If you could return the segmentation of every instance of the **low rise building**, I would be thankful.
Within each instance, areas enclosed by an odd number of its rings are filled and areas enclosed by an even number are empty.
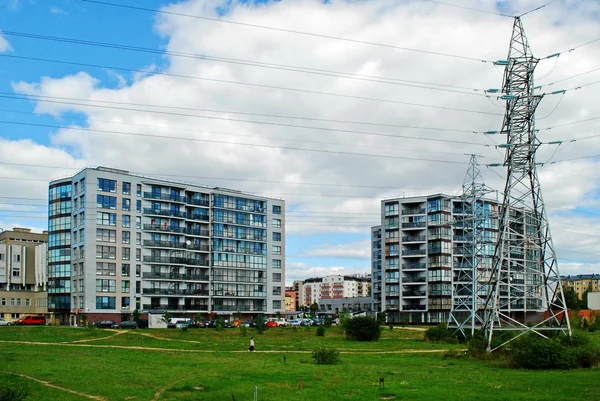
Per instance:
[[[297,310],[296,307],[297,302],[296,301],[296,294],[294,290],[287,290],[287,288],[285,292],[284,305],[284,311],[287,312],[292,312]]]
[[[27,315],[42,314],[47,314],[47,249],[48,235],[47,231],[40,233],[33,233],[29,228],[16,228],[12,230],[0,232],[0,316],[8,320],[16,320]]]
[[[583,300],[584,294],[587,290],[588,293],[592,292],[596,292],[600,291],[600,274],[583,274],[581,275],[572,275],[562,276],[563,284],[566,288],[570,288],[574,290],[579,300]]]
[[[349,298],[334,298],[320,299],[318,300],[319,312],[330,314],[337,314],[345,310],[349,312],[356,313],[365,312],[369,315],[374,314],[373,301],[372,297],[351,297]]]
[[[302,296],[299,307],[309,307],[315,303],[319,303],[319,299],[327,300],[328,299],[337,299],[361,297],[370,297],[370,290],[371,280],[369,275],[332,275],[320,278],[310,278],[303,281],[302,284],[294,281],[294,286],[298,286],[298,291]]]

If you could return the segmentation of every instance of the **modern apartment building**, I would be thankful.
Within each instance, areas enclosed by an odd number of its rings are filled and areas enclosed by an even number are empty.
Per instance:
[[[122,170],[100,167],[84,169],[71,177],[52,181],[49,186],[49,270],[50,308],[72,324],[84,313],[90,321],[106,318],[122,321],[137,308],[141,312],[191,316],[198,313],[217,313],[231,316],[239,312],[248,316],[263,313],[271,314],[283,310],[285,266],[285,204],[283,200],[272,199],[223,188],[214,188],[138,175]]]
[[[0,316],[8,320],[15,320],[24,316],[36,314],[47,314],[47,295],[46,288],[47,276],[46,272],[47,266],[46,261],[48,233],[33,233],[30,229],[22,228],[16,228],[12,230],[0,232]]]
[[[370,295],[370,288],[371,280],[369,276],[353,275],[331,275],[320,278],[310,278],[303,281],[299,291],[303,297],[299,302],[301,307],[308,307],[321,299],[336,299],[345,298],[366,297]]]
[[[565,276],[561,277],[563,281],[563,285],[567,288],[572,288],[575,292],[578,298],[582,301],[585,291],[592,292],[596,292],[600,291],[600,274],[581,274],[583,275]]]
[[[472,243],[467,241],[463,226],[455,223],[464,212],[461,198],[443,194],[383,200],[381,204],[381,226],[372,227],[372,280],[374,309],[387,312],[388,322],[446,323],[452,306],[453,298],[468,297],[473,280],[467,279],[466,269],[472,269],[466,258],[472,257]],[[486,297],[490,288],[486,286],[492,266],[495,243],[498,235],[499,205],[497,201],[485,199],[478,206],[487,216],[479,228],[483,241],[478,252],[478,285],[479,297]],[[520,318],[526,309],[543,309],[539,299],[532,295],[521,271],[507,266],[507,275],[510,279],[510,286],[502,285],[499,292],[503,303],[509,300],[507,308],[515,318]],[[532,232],[523,213],[512,209],[510,216],[511,229],[521,232]],[[528,260],[534,263],[535,255],[531,255],[522,248],[514,247],[510,257],[521,266]]]

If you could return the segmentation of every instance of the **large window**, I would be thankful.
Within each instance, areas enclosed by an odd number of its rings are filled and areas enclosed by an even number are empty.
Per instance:
[[[115,180],[111,180],[100,178],[98,178],[98,186],[97,190],[103,192],[108,192],[115,193],[116,191],[116,182]]]
[[[96,282],[96,291],[99,292],[112,292],[112,293],[116,292],[116,280],[101,279],[97,279]]]
[[[127,182],[123,182],[122,185],[122,193],[125,195],[130,195],[131,193],[131,183]]]
[[[274,244],[273,249],[273,255],[281,255],[281,246],[275,246]]]
[[[97,231],[96,240],[98,242],[105,242],[116,243],[116,230],[104,229],[99,229],[99,228],[95,231]]]
[[[122,231],[122,244],[130,244],[131,242],[131,232],[129,231]]]
[[[116,274],[116,263],[98,262],[96,264],[96,274],[99,275],[115,276]]]
[[[130,260],[130,248],[122,248],[122,260]]]
[[[281,282],[281,273],[273,273],[273,282]]]
[[[116,247],[114,246],[103,246],[97,245],[96,258],[107,259],[116,259]]]
[[[121,276],[124,277],[129,277],[130,275],[130,264],[127,264],[123,263],[122,266]]]
[[[97,219],[96,223],[99,225],[116,226],[116,213],[97,212]]]
[[[110,209],[115,210],[116,208],[117,198],[113,196],[103,195],[97,195],[97,207],[99,208]]]
[[[281,233],[277,232],[273,232],[272,235],[273,241],[275,241],[280,242],[281,240]]]
[[[130,211],[131,209],[131,200],[127,198],[123,198],[122,201],[122,210],[125,211]]]
[[[281,260],[279,259],[273,259],[272,262],[273,268],[281,268]]]
[[[97,298],[96,296],[96,309],[115,309],[115,297],[98,296]]]
[[[127,228],[129,228],[131,225],[131,216],[127,215],[122,215],[122,227]]]
[[[281,213],[281,206],[275,205],[273,205],[272,208],[272,213],[275,214],[280,215]]]
[[[129,293],[130,291],[130,281],[125,280],[121,282],[121,292],[124,293]]]
[[[272,220],[272,224],[273,228],[281,228],[281,219],[279,219],[273,218]]]
[[[281,309],[281,301],[279,300],[274,300],[273,302],[272,300],[273,309]]]

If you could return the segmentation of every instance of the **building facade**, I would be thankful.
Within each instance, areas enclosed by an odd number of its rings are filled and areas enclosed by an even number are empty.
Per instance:
[[[600,291],[600,274],[582,274],[584,275],[562,276],[563,284],[566,288],[573,289],[577,295],[578,299],[583,300],[584,294],[585,291],[592,292],[596,292]]]
[[[386,311],[388,322],[441,323],[447,322],[454,297],[469,296],[460,289],[471,285],[464,281],[464,269],[469,265],[465,260],[471,252],[466,248],[471,245],[465,241],[465,234],[461,226],[454,223],[463,212],[461,198],[442,194],[434,194],[429,196],[389,199],[381,202],[381,225],[372,228],[372,279],[374,308],[379,311]],[[478,230],[482,230],[486,243],[479,250],[479,268],[491,270],[494,251],[494,246],[498,233],[498,201],[483,199],[480,206],[489,216]],[[487,294],[490,288],[485,285],[490,275],[481,274],[480,292]],[[511,303],[510,309],[517,314],[523,310],[523,305]],[[511,273],[514,280],[510,289],[514,292],[520,275]],[[523,230],[525,218],[521,216],[520,223],[515,223],[515,229]],[[505,299],[516,294],[503,294],[507,290],[503,287],[500,292]],[[515,257],[523,257],[522,253],[515,251]],[[519,221],[516,211],[512,222]]]
[[[371,280],[369,275],[331,275],[320,278],[310,278],[298,283],[298,291],[302,297],[299,303],[301,303],[300,308],[309,307],[314,303],[318,303],[320,299],[337,299],[346,298],[365,297],[370,296],[370,290]],[[295,287],[297,282],[293,282]]]
[[[292,289],[287,289],[285,290],[284,311],[287,312],[293,312],[297,310],[296,307],[297,304],[296,299],[296,292]]]
[[[136,175],[123,170],[99,167],[85,169],[71,177],[53,181],[49,184],[49,278],[50,308],[72,324],[84,313],[90,321],[106,318],[121,321],[137,309],[143,313],[165,313],[189,316],[199,313],[238,314],[276,313],[283,310],[285,270],[285,201],[252,195],[229,189],[208,187]]]
[[[373,297],[352,297],[350,298],[332,298],[320,299],[317,301],[319,305],[319,312],[323,313],[336,315],[345,310],[352,313],[359,313],[364,312],[368,315],[377,316],[372,312],[376,312],[373,306]]]
[[[0,232],[0,316],[8,320],[15,320],[28,315],[47,314],[47,294],[46,289],[47,277],[46,272],[47,266],[46,262],[48,233],[34,233],[29,229],[19,228],[9,231]]]

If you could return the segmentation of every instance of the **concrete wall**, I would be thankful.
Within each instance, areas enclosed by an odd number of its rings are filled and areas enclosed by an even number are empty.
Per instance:
[[[587,294],[588,298],[588,308],[591,310],[600,310],[600,292],[591,292]]]

